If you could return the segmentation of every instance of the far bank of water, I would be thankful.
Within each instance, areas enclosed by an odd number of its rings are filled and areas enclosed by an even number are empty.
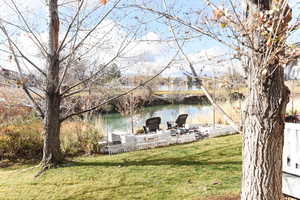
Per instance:
[[[166,121],[175,121],[175,120],[179,114],[187,113],[189,115],[187,121],[199,121],[199,116],[206,118],[205,122],[213,122],[213,107],[210,105],[194,105],[173,104],[171,105],[166,105],[146,107],[141,110],[140,112],[133,116],[134,129],[142,128],[148,118],[155,117],[161,117],[162,121],[161,128],[166,128]],[[118,113],[112,113],[110,114],[102,114],[101,116],[104,127],[104,132],[109,132],[124,131],[131,132],[131,116],[122,116]],[[300,113],[300,96],[298,95],[291,99],[287,106],[287,113]],[[240,102],[238,101],[231,103],[225,103],[219,104],[225,111],[228,114],[232,117],[238,113],[232,110],[240,106]]]

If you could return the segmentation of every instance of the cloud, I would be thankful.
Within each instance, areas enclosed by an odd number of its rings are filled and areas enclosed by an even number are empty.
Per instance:
[[[0,5],[0,18],[8,20],[11,22],[15,22],[19,21],[17,11],[13,3],[14,1],[18,9],[23,15],[24,18],[28,19],[32,19],[32,17],[35,17],[43,15],[46,16],[48,12],[45,12],[47,8],[45,2],[46,1],[40,0],[42,1],[30,0],[13,0],[15,1],[9,0],[1,0]],[[34,18],[40,20],[43,18]]]
[[[150,31],[138,37],[128,45],[121,56],[116,62],[121,67],[127,67],[127,73],[137,73],[152,74],[162,69],[171,59],[177,50],[177,48],[174,42],[163,42],[160,34]],[[84,53],[89,50],[85,58],[90,61],[96,60],[100,63],[105,63],[115,56],[120,47],[124,42],[128,42],[130,38],[126,39],[129,33],[128,30],[126,30],[116,22],[110,19],[105,19],[98,29],[93,33],[81,48],[80,53]],[[48,34],[46,29],[47,13],[47,9],[45,1],[27,0],[18,0],[18,5],[22,12],[27,13],[26,17],[30,23],[35,27],[39,38],[43,44],[47,44],[48,40]],[[195,51],[188,55],[199,73],[202,68],[202,73],[211,74],[216,71],[221,73],[226,71],[231,63],[217,63],[216,58],[221,57],[225,50],[219,47],[214,47],[204,50]],[[40,51],[35,43],[30,39],[28,34],[15,33],[14,38],[21,50],[39,66],[45,66],[46,60],[40,55]],[[183,71],[190,71],[187,65],[182,58],[164,72],[164,76],[176,76],[181,75]],[[4,4],[11,1],[7,0],[0,2],[0,17],[10,17],[9,20],[17,20],[13,10],[11,3]],[[15,65],[8,54],[0,51],[0,56],[5,59],[0,60],[0,65],[12,69],[16,69]],[[86,7],[89,8],[98,5],[98,0],[88,0]],[[78,40],[83,39],[89,30],[86,26],[85,30],[79,31]],[[29,72],[33,68],[27,63],[21,62]],[[7,42],[0,44],[0,49],[4,49],[8,50],[7,46]],[[43,16],[42,21],[32,19],[37,19],[36,16]],[[90,47],[97,43],[96,47],[90,51]],[[63,32],[59,37],[63,39]],[[63,53],[67,54],[68,50]],[[64,1],[60,1],[62,4]]]
[[[187,56],[192,63],[198,75],[203,76],[215,76],[227,73],[232,69],[234,69],[237,71],[241,72],[242,70],[238,62],[230,60],[231,56],[231,52],[227,49],[222,48],[222,47],[218,45],[207,49],[201,50],[196,51],[198,52],[188,54]],[[181,58],[176,64],[171,72],[177,75],[181,74],[181,75],[185,72],[191,73],[191,70],[184,58]]]
[[[112,20],[108,19],[103,21],[101,25],[95,30],[80,48],[77,55],[81,54],[85,54],[84,58],[87,63],[91,63],[95,61],[99,64],[104,64],[110,61],[117,53],[121,46],[126,48],[122,53],[120,58],[115,61],[120,67],[125,68],[127,72],[153,73],[159,70],[169,61],[170,53],[168,44],[159,42],[160,38],[158,34],[151,32],[145,34],[139,37],[127,44],[131,38],[132,34],[128,36],[129,33],[123,29],[120,25]],[[26,33],[22,33],[13,36],[14,41],[16,42],[21,51],[37,65],[44,69],[46,61],[36,43],[33,43],[34,39],[30,39],[31,35]],[[0,65],[8,69],[16,70],[16,66],[10,55],[0,50],[0,56],[5,59],[0,60]],[[48,32],[42,32],[37,35],[40,41],[46,46],[48,39]],[[25,69],[26,72],[30,72],[34,70],[30,64],[23,60],[22,65]],[[80,31],[78,36],[77,45],[81,39],[85,38],[88,31]],[[0,48],[9,51],[7,42],[0,44]],[[63,55],[69,53],[68,48],[64,51]],[[60,37],[61,41],[65,34],[61,33]],[[67,40],[71,38],[71,34]],[[94,45],[95,47],[91,49]]]

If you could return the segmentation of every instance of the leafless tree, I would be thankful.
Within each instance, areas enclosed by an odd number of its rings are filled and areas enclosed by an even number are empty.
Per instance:
[[[62,105],[69,98],[86,90],[109,70],[105,70],[124,53],[129,44],[133,41],[136,36],[137,31],[132,29],[129,33],[122,36],[117,44],[111,44],[109,35],[111,31],[110,29],[100,35],[99,30],[103,28],[102,26],[120,3],[121,0],[109,1],[111,2],[103,1],[97,2],[90,8],[89,1],[83,0],[79,1],[49,0],[45,1],[45,7],[48,8],[48,17],[45,17],[48,30],[47,40],[49,44],[45,45],[41,39],[41,35],[30,22],[20,8],[20,5],[14,0],[5,1],[20,21],[16,21],[4,17],[0,18],[0,30],[4,39],[1,42],[5,43],[7,48],[5,51],[15,61],[19,75],[19,81],[23,89],[39,113],[44,123],[44,140],[43,157],[41,163],[43,169],[47,169],[62,162],[64,158],[60,146],[60,128],[62,122],[74,116],[89,112],[115,99],[130,93],[140,86],[148,83],[165,70],[173,63],[172,59],[157,75],[129,90],[104,100],[94,105],[91,105],[80,111],[69,110],[62,112]],[[19,33],[23,33],[36,45],[40,52],[38,57],[44,61],[43,64],[36,64],[35,59],[27,54],[19,45],[17,38]],[[30,66],[41,80],[34,88],[28,86],[25,81],[26,71],[26,66]],[[112,55],[108,59],[98,58],[98,49],[105,50]],[[94,68],[83,69],[83,65]],[[42,100],[37,102],[37,97]],[[116,24],[111,29],[115,28]]]
[[[206,0],[198,3],[202,4],[201,9],[197,8],[183,11],[176,10],[176,2],[174,3],[163,1],[163,6],[158,8],[154,6],[145,5],[133,5],[133,6],[160,16],[164,18],[167,25],[183,56],[190,68],[193,75],[200,82],[193,63],[189,57],[185,52],[181,38],[185,38],[186,40],[190,37],[181,33],[188,33],[194,39],[194,35],[199,35],[218,41],[223,47],[234,51],[234,58],[237,58],[246,70],[248,78],[249,94],[245,111],[245,120],[243,130],[243,168],[242,189],[241,200],[247,200],[253,199],[266,200],[281,199],[282,193],[282,151],[283,147],[284,115],[289,98],[289,89],[284,85],[283,72],[285,64],[299,56],[299,50],[295,49],[294,45],[290,45],[286,42],[288,37],[299,28],[299,17],[290,24],[292,17],[291,9],[288,4],[288,0],[278,1],[263,0],[259,1],[248,0],[244,1],[245,10],[240,1],[228,0],[226,4],[217,5],[212,1]]]

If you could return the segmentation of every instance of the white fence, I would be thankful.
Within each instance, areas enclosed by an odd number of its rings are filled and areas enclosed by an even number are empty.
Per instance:
[[[292,123],[285,123],[285,130],[284,134],[285,134],[284,140],[283,159],[283,172],[289,173],[295,175],[300,176],[300,124]]]
[[[109,133],[106,141],[99,142],[103,153],[113,154],[137,150],[155,148],[155,147],[166,146],[174,144],[180,144],[192,142],[201,139],[209,137],[214,137],[224,135],[232,134],[236,132],[234,128],[233,128],[228,125],[219,125],[219,124],[214,127],[211,125],[190,124],[186,126],[190,127],[185,129],[167,130],[162,130],[152,133],[147,134],[135,135],[130,133],[122,132]]]
[[[292,123],[285,123],[284,139],[283,158],[283,173],[282,184],[282,189],[283,193],[294,198],[299,199],[300,199],[300,124]]]
[[[112,134],[109,136],[109,140],[111,139],[116,141],[120,141],[120,143],[118,144],[113,144],[112,141],[109,141],[110,144],[104,145],[102,150],[104,153],[113,154],[130,151],[137,150],[154,148],[162,146],[167,146],[173,144],[177,144],[186,143],[194,141],[196,141],[198,138],[197,132],[190,132],[183,134],[177,134],[173,137],[171,131],[159,131],[159,132],[151,134],[143,134],[139,135],[127,134],[120,135]]]

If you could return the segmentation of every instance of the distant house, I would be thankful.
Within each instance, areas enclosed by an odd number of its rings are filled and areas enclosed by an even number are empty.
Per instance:
[[[300,44],[297,46],[299,46],[296,50],[298,53],[296,55],[298,58],[294,60],[287,64],[284,70],[284,76],[285,80],[300,80]]]
[[[19,81],[19,74],[18,72],[7,69],[0,66],[0,83],[10,83],[8,84],[14,83],[13,85],[17,84]],[[24,80],[25,78],[26,84],[27,86],[31,87],[35,86],[37,81],[36,80],[35,76],[32,74],[28,74],[30,75],[24,75]]]
[[[18,72],[17,72],[10,70],[4,68],[0,66],[0,74],[1,80],[3,79],[10,80],[14,80],[14,81],[18,80],[18,74],[19,76]]]
[[[300,80],[300,59],[298,59],[288,64],[285,68],[284,72],[284,76],[285,80]]]
[[[172,85],[177,86],[179,86],[184,80],[181,78],[177,77],[172,80]]]

